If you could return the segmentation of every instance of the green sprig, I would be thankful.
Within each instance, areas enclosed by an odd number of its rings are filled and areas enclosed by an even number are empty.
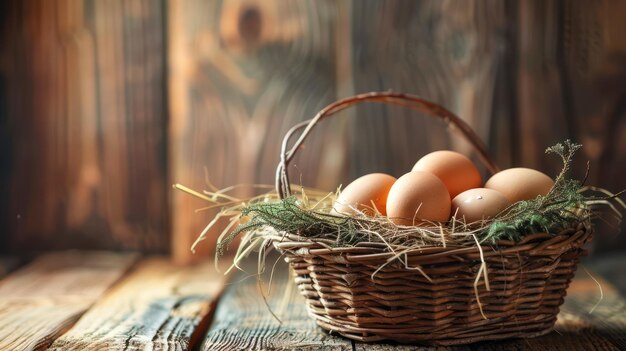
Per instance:
[[[363,216],[346,217],[330,215],[329,213],[304,208],[297,198],[293,196],[282,200],[252,203],[242,210],[242,216],[249,218],[248,222],[240,225],[222,241],[218,245],[218,249],[221,254],[237,235],[262,228],[271,227],[274,231],[293,233],[306,237],[321,237],[334,240],[336,246],[350,246],[362,241],[387,241],[386,237],[393,238],[394,243],[403,244],[402,240],[415,240],[432,243],[433,231],[417,227],[398,227],[389,221],[368,219]],[[478,240],[494,243],[502,239],[518,241],[528,234],[540,232],[557,233],[578,223],[589,219],[594,212],[585,203],[593,198],[586,198],[582,191],[582,185],[579,181],[568,179],[567,174],[570,169],[574,155],[581,145],[567,140],[546,149],[546,153],[559,155],[563,163],[563,168],[556,178],[554,185],[547,195],[515,203],[490,220],[486,221],[478,228],[456,223],[443,223],[443,229],[449,233],[463,231],[477,236]],[[381,235],[372,235],[372,230]]]

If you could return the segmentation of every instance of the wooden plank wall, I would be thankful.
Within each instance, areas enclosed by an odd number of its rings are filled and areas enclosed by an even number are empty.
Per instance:
[[[5,249],[18,252],[67,248],[136,249],[161,252],[168,250],[165,149],[164,18],[164,3],[160,0],[101,1],[83,0],[8,0],[1,4],[0,81],[2,169],[2,234],[7,233]]]
[[[502,167],[523,165],[556,174],[559,160],[542,155],[545,147],[569,137],[585,144],[574,173],[582,178],[586,159],[591,161],[589,181],[617,191],[625,187],[626,163],[626,37],[623,33],[624,2],[615,0],[585,1],[396,1],[160,0],[70,1],[2,1],[0,47],[0,202],[3,207],[0,238],[10,250],[58,247],[130,248],[161,251],[170,249],[179,262],[192,261],[188,247],[212,214],[193,212],[204,204],[168,188],[175,181],[197,188],[205,188],[205,167],[211,181],[220,188],[237,183],[272,183],[280,138],[291,125],[310,117],[326,103],[354,93],[390,89],[418,94],[436,101],[458,113],[476,129]],[[425,152],[446,147],[470,153],[466,143],[450,136],[441,124],[400,109],[364,105],[319,126],[292,169],[294,181],[330,190],[366,172],[385,171],[400,176]],[[626,240],[600,227],[596,251],[626,249]],[[211,239],[202,247],[209,252]]]
[[[586,160],[591,160],[590,184],[600,184],[615,191],[623,188],[626,168],[626,133],[624,72],[626,36],[619,34],[623,23],[615,13],[624,13],[623,5],[614,1],[585,2],[575,1],[351,1],[327,3],[259,1],[195,2],[171,0],[170,45],[171,156],[175,179],[202,188],[202,167],[209,166],[212,181],[220,186],[236,183],[258,182],[272,183],[279,138],[288,126],[312,116],[317,107],[330,100],[360,92],[390,89],[418,94],[443,104],[463,117],[489,145],[490,151],[502,167],[519,166],[535,167],[555,176],[560,166],[557,159],[543,155],[545,148],[568,137],[585,144],[585,151],[578,160],[573,176],[583,178]],[[448,134],[442,124],[393,107],[363,106],[323,124],[306,146],[291,173],[305,184],[330,190],[366,172],[383,171],[400,176],[423,154],[434,149],[449,148],[472,154],[466,143]],[[186,249],[207,218],[184,216],[202,204],[175,194],[173,212],[176,257],[189,258]],[[599,251],[625,244],[602,229],[598,247]],[[225,148],[214,148],[220,139]],[[249,34],[255,27],[257,36]]]
[[[281,137],[292,125],[313,115],[326,104],[336,99],[335,35],[338,3],[330,1],[193,1],[173,0],[169,2],[170,19],[169,32],[170,161],[172,180],[199,189],[205,189],[204,168],[208,169],[209,179],[219,188],[239,183],[272,183],[278,158],[278,147]],[[212,213],[202,213],[191,216],[193,210],[206,204],[181,193],[173,196],[172,215],[174,240],[173,245],[174,256],[182,261],[190,260],[189,247]],[[327,171],[315,156],[320,148],[333,147],[319,139],[308,146],[314,149],[307,159],[307,170],[303,175],[303,183],[314,184],[316,179],[333,178],[338,166]]]

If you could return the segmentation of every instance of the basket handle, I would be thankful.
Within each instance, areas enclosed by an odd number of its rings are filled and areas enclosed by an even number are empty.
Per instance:
[[[491,173],[496,173],[499,169],[487,152],[484,144],[467,123],[451,112],[437,104],[413,95],[390,92],[371,92],[353,96],[331,103],[316,114],[314,118],[300,123],[291,128],[286,134],[282,142],[280,158],[276,173],[276,189],[281,200],[291,195],[289,178],[287,167],[313,128],[320,120],[359,103],[376,102],[401,106],[440,118],[450,126],[456,127],[477,152],[481,161]],[[291,148],[287,150],[289,142],[295,133],[304,128],[304,130]]]

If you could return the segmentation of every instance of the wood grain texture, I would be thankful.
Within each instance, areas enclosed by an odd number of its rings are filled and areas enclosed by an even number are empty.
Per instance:
[[[210,328],[201,347],[204,351],[228,350],[352,350],[352,344],[349,340],[336,336],[332,336],[318,328],[313,320],[307,314],[303,299],[292,284],[287,271],[279,267],[275,273],[273,282],[267,302],[271,309],[281,320],[282,325],[271,314],[262,298],[256,278],[245,274],[239,274],[225,292],[218,305],[213,323]],[[248,271],[257,271],[250,268]]]
[[[311,9],[308,2],[290,3],[225,1],[210,5],[201,1],[184,2],[172,0],[172,8],[178,8],[172,22],[172,62],[170,99],[172,115],[171,142],[176,180],[202,188],[203,165],[209,166],[209,175],[221,186],[254,181],[271,184],[274,173],[277,140],[285,126],[311,116],[310,108],[299,101],[298,93],[305,90],[312,108],[324,102],[323,92],[331,99],[365,91],[390,89],[421,95],[444,105],[464,118],[488,144],[491,152],[503,167],[527,166],[555,175],[560,167],[559,160],[543,154],[546,147],[569,138],[586,144],[584,154],[576,160],[573,176],[583,178],[586,160],[592,161],[589,181],[617,191],[625,186],[616,174],[626,174],[626,145],[618,136],[626,132],[624,72],[626,37],[618,34],[619,17],[612,14],[624,5],[610,0],[587,3],[559,1],[348,1],[333,3],[319,2]],[[439,149],[453,149],[472,155],[468,144],[448,132],[443,125],[400,108],[366,105],[329,120],[320,140],[307,143],[305,151],[315,150],[313,156],[303,158],[291,172],[307,185],[331,190],[365,173],[382,171],[398,176],[407,171],[422,154]],[[178,196],[174,207],[176,256],[185,257],[191,238],[208,219],[184,215],[203,205]],[[600,250],[608,250],[610,245],[598,244]],[[201,18],[197,13],[212,13]],[[273,13],[281,14],[276,22]],[[285,34],[277,37],[274,30]]]
[[[626,4],[620,1],[606,0],[589,3],[585,2],[552,0],[517,2],[514,10],[517,15],[516,54],[517,69],[515,86],[517,106],[515,118],[510,121],[520,136],[518,153],[514,158],[520,164],[544,170],[548,174],[556,174],[560,164],[552,158],[544,155],[544,147],[567,138],[581,142],[584,146],[573,167],[572,175],[580,179],[584,177],[586,161],[590,161],[588,184],[597,185],[616,191],[624,189],[624,176],[626,169],[626,103],[626,38],[623,34],[623,20],[616,14],[626,12]],[[626,249],[626,239],[613,235],[614,231],[599,223],[594,247],[600,251]],[[626,226],[622,224],[622,232]]]
[[[220,188],[240,183],[245,184],[258,183],[273,184],[281,137],[293,124],[311,117],[326,104],[336,99],[335,56],[335,33],[336,3],[331,1],[239,1],[169,0],[169,96],[170,100],[169,149],[172,182],[178,182],[197,189],[206,189],[205,168],[211,181]],[[194,210],[206,204],[181,193],[174,193],[172,205],[173,235],[172,250],[179,263],[193,260],[189,246],[213,214],[205,212],[194,215]],[[322,131],[314,141],[306,146],[311,150],[300,158],[306,166],[301,182],[310,185],[333,179],[341,167],[335,161],[323,160],[318,155],[328,148],[336,149],[337,143],[324,143],[331,138]],[[207,251],[211,250],[212,237],[203,247]],[[238,195],[247,195],[249,191],[243,190]]]
[[[626,121],[624,72],[626,36],[617,34],[620,20],[609,12],[623,12],[622,5],[615,1],[582,2],[558,1],[504,1],[357,1],[352,6],[353,87],[358,92],[389,89],[417,94],[442,104],[465,119],[487,143],[492,154],[502,167],[524,166],[538,169],[555,176],[561,166],[559,160],[543,154],[546,147],[569,138],[584,144],[584,150],[577,159],[572,175],[580,179],[584,176],[586,160],[592,161],[588,184],[598,184],[616,191],[624,188],[624,182],[615,175],[626,174],[624,159],[626,148],[616,135],[626,135]],[[472,155],[467,144],[444,129],[443,125],[402,109],[374,106],[358,108],[359,121],[352,121],[346,143],[353,150],[348,156],[350,171],[343,183],[366,172],[386,171],[396,176],[406,172],[422,154],[439,149],[453,149]],[[603,242],[625,242],[612,236]],[[599,249],[608,250],[608,244],[598,243]]]
[[[3,209],[2,232],[11,234],[5,240],[7,249],[25,252],[67,248],[136,249],[165,252],[169,245],[165,176],[164,25],[163,0],[100,1],[74,0],[37,1],[2,1],[2,29],[0,43],[0,123],[2,127],[0,161],[0,199]]]
[[[175,266],[168,259],[154,258],[142,261],[136,269],[101,299],[66,333],[54,342],[49,349],[54,350],[190,350],[202,338],[213,312],[216,301],[224,285],[223,275],[217,272],[208,262],[186,267]]]
[[[353,35],[355,56],[353,61],[354,85],[357,92],[376,90],[391,90],[416,94],[436,102],[456,113],[470,125],[484,141],[488,141],[491,121],[510,111],[495,111],[501,97],[496,96],[498,74],[503,70],[505,56],[510,48],[506,46],[505,33],[511,28],[510,15],[502,1],[426,1],[414,2],[392,1],[355,1],[353,7]],[[394,107],[365,105],[357,109],[360,119],[351,121],[348,142],[352,150],[350,154],[350,179],[365,172],[384,171],[396,176],[406,173],[423,154],[440,149],[453,149],[471,155],[471,146],[457,135],[446,130],[445,124],[409,110]]]
[[[0,282],[0,349],[21,351],[46,349],[57,337],[68,329],[100,296],[124,274],[135,260],[135,256],[130,254],[118,254],[99,252],[71,252],[65,252],[48,254],[37,259],[32,263],[10,275]]]
[[[218,188],[238,183],[272,183],[280,138],[290,126],[309,117],[330,101],[360,92],[391,89],[421,95],[442,104],[468,121],[488,144],[500,166],[531,166],[554,176],[560,162],[543,154],[545,147],[569,137],[585,145],[573,168],[573,176],[582,178],[587,160],[592,161],[588,182],[616,191],[623,189],[626,166],[626,39],[623,31],[624,2],[615,0],[581,1],[548,0],[514,1],[398,1],[162,0],[97,1],[85,0],[9,0],[0,2],[0,207],[0,241],[3,250],[30,250],[67,247],[132,248],[172,252],[179,262],[191,262],[190,244],[213,213],[193,213],[205,204],[169,189],[169,183],[179,182],[202,190],[205,170]],[[442,125],[397,108],[366,106],[347,112],[319,127],[291,172],[306,185],[332,190],[367,172],[382,171],[397,175],[404,173],[424,152],[444,148],[469,152],[466,144],[449,135]],[[625,249],[626,240],[598,227],[597,251]],[[174,229],[170,238],[167,231],[170,220]]]

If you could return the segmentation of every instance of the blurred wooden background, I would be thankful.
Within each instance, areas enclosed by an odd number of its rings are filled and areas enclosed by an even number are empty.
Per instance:
[[[587,160],[591,162],[589,181],[615,191],[626,187],[626,2],[617,0],[587,1],[446,1],[158,0],[5,0],[0,6],[0,249],[12,253],[76,247],[171,252],[180,263],[192,260],[188,247],[212,213],[193,213],[204,204],[170,188],[174,181],[199,189],[205,188],[205,171],[218,188],[238,183],[273,183],[279,141],[290,126],[311,116],[329,102],[355,93],[389,89],[421,95],[444,105],[468,121],[488,145],[500,166],[531,166],[554,176],[560,161],[543,155],[544,148],[569,137],[584,144],[574,174],[582,178]],[[400,109],[374,105],[359,107],[321,125],[291,171],[304,184],[330,190],[366,172],[381,171],[401,176],[425,152],[449,147],[472,155],[466,143],[450,135],[440,123]],[[598,252],[626,249],[626,238],[601,226],[594,247]]]

